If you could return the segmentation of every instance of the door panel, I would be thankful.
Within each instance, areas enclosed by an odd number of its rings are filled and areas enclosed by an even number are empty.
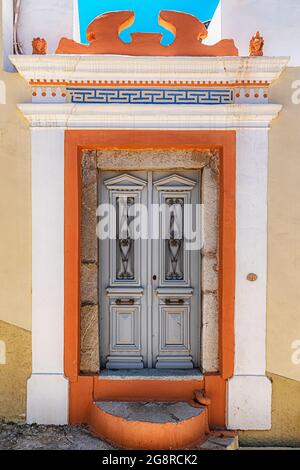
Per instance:
[[[173,174],[166,172],[132,172],[128,173],[104,172],[99,175],[100,195],[100,203],[110,204],[113,210],[109,209],[104,217],[108,227],[109,239],[100,240],[101,310],[100,324],[101,338],[101,367],[115,369],[144,368],[169,368],[190,369],[199,365],[200,319],[200,251],[189,251],[185,234],[185,228],[192,223],[187,205],[200,203],[200,172],[177,172]],[[148,238],[143,229],[143,238],[135,239],[134,232],[140,221],[134,208],[136,204],[141,204],[148,208]],[[131,225],[134,219],[137,225]]]
[[[100,289],[101,295],[100,318],[100,329],[101,367],[115,369],[144,368],[147,355],[147,307],[145,290],[147,275],[147,265],[143,261],[143,253],[147,253],[147,240],[135,239],[133,231],[135,227],[131,223],[134,216],[134,206],[140,204],[147,206],[147,181],[148,175],[144,172],[124,173],[104,172],[99,175],[100,199],[100,205],[104,204],[102,212],[104,232],[100,240]]]
[[[200,304],[199,291],[200,251],[189,251],[185,232],[187,225],[192,223],[187,208],[200,202],[200,177],[197,172],[177,172],[176,174],[160,173],[154,175],[153,192],[153,201],[160,206],[159,235],[158,240],[153,240],[153,268],[157,276],[157,281],[153,283],[153,355],[156,359],[155,368],[179,368],[190,369],[199,365],[199,346],[200,339],[199,308]]]

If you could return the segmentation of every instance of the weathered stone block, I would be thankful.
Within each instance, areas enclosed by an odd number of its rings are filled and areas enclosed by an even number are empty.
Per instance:
[[[97,305],[93,306],[85,306],[81,308],[81,355],[80,368],[81,372],[86,373],[98,373],[100,369],[99,360],[99,327],[98,306]]]
[[[97,217],[96,213],[98,205],[97,173],[96,164],[95,151],[91,156],[87,150],[82,157],[82,176],[81,199],[81,260],[91,262],[97,263],[98,259],[98,241],[96,233],[97,223]]]
[[[212,293],[218,291],[218,261],[217,257],[213,255],[209,256],[210,255],[204,255],[202,262],[202,289],[203,293]]]
[[[153,170],[166,169],[170,170],[174,169],[200,169],[209,164],[210,161],[214,154],[209,150],[168,150],[166,154],[166,150],[144,150],[143,152],[131,150],[102,150],[97,152],[97,167],[102,170],[131,171],[139,169],[148,170]]]
[[[218,336],[218,294],[213,294],[203,294],[202,305],[203,305],[202,320],[202,364],[204,372],[217,372],[219,369],[219,359]]]
[[[202,182],[202,203],[204,206],[204,252],[216,254],[218,250],[219,216],[219,192],[218,181],[215,170],[214,170],[209,167],[205,167],[203,171]]]
[[[87,264],[81,264],[81,305],[88,304],[94,304],[94,305],[98,304],[98,268],[97,264]]]

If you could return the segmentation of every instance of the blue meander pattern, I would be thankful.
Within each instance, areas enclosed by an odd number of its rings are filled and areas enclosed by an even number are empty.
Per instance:
[[[227,89],[186,89],[134,88],[66,88],[70,93],[72,103],[101,104],[130,104],[185,105],[211,105],[232,104],[234,101],[234,95],[233,90]]]

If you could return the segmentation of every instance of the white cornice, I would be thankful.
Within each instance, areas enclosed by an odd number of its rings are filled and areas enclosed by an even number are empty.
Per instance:
[[[101,105],[97,106],[85,104],[20,104],[18,106],[32,128],[94,129],[155,129],[162,130],[172,129],[185,130],[218,129],[259,128],[267,128],[280,111],[283,106],[274,104],[267,104],[253,105],[245,104],[205,106],[165,105],[161,106],[137,105]]]
[[[203,57],[140,57],[105,55],[58,55],[36,56],[14,55],[9,58],[24,79],[29,82],[35,81],[40,82],[60,81],[69,83],[88,82],[95,83],[99,82],[116,83],[128,82],[169,83],[207,83],[211,82],[228,84],[246,82],[265,82],[270,83],[276,79],[287,65],[289,61],[289,57],[215,57],[211,58]]]

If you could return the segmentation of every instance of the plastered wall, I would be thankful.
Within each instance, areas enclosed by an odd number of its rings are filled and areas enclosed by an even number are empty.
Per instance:
[[[48,44],[48,52],[53,55],[61,36],[65,36],[79,40],[79,29],[77,0],[55,0],[47,1],[43,0],[38,2],[35,0],[23,0],[21,4],[19,30],[19,39],[22,44],[25,54],[31,54],[32,50],[32,41],[33,37],[42,37],[46,39]]]
[[[267,323],[267,367],[270,372],[289,378],[300,381],[300,291],[299,287],[300,271],[300,138],[299,126],[300,118],[300,92],[300,71],[300,67],[287,69],[282,76],[272,87],[270,96],[272,101],[282,103],[283,109],[278,119],[273,122],[270,134],[268,208],[269,212],[268,231],[268,282]],[[298,96],[298,105],[296,101]]]
[[[284,446],[289,447],[300,447],[300,387],[300,383],[296,381],[284,378],[274,374],[268,374],[272,382],[272,429],[269,431],[247,431],[238,433],[241,446],[257,447],[255,446],[274,447],[272,446],[280,447]]]
[[[27,380],[30,376],[32,359],[31,336],[31,168],[31,143],[29,127],[17,109],[17,103],[31,102],[31,91],[24,81],[15,73],[9,61],[8,55],[12,53],[12,0],[0,0],[0,213],[1,217],[0,234],[0,418],[20,420],[25,418]],[[32,50],[32,38],[38,36],[45,37],[48,42],[49,52],[53,53],[60,37],[65,34],[78,40],[79,30],[76,0],[54,0],[37,2],[30,0],[22,0],[20,13],[19,38],[25,52],[30,54]]]
[[[26,380],[30,374],[31,362],[31,214],[30,176],[31,172],[30,157],[30,134],[27,124],[22,119],[16,107],[16,103],[30,100],[30,92],[23,80],[15,74],[4,72],[0,62],[0,213],[1,217],[0,232],[0,340],[2,347],[2,359],[0,363],[0,418],[15,419],[21,419],[25,412]],[[0,21],[0,52],[1,58],[3,49],[2,30],[2,21]],[[2,10],[2,0],[0,0],[0,13]]]
[[[31,372],[31,333],[27,330],[15,326],[6,322],[0,321],[0,411],[0,419],[19,421],[25,420],[26,400],[26,382]]]
[[[239,49],[240,55],[247,56],[249,49],[249,40],[254,33],[259,30],[265,39],[265,54],[269,56],[283,56],[287,55],[291,56],[291,66],[300,66],[300,51],[298,46],[300,39],[300,30],[299,26],[300,18],[300,4],[299,0],[220,0],[220,5],[211,24],[208,42],[215,42],[223,38],[234,38],[236,44]]]
[[[300,293],[299,285],[300,273],[300,136],[299,128],[300,116],[300,54],[298,45],[300,36],[300,4],[298,0],[222,0],[211,26],[210,33],[210,43],[226,37],[234,38],[241,55],[248,55],[249,40],[258,29],[265,39],[264,55],[291,57],[289,67],[275,84],[271,86],[270,98],[271,102],[283,104],[283,109],[278,118],[272,123],[269,138],[268,218],[268,276],[267,299],[267,368],[273,381],[272,428],[271,432],[247,433],[241,434],[242,442],[247,445],[299,445],[300,439]]]

